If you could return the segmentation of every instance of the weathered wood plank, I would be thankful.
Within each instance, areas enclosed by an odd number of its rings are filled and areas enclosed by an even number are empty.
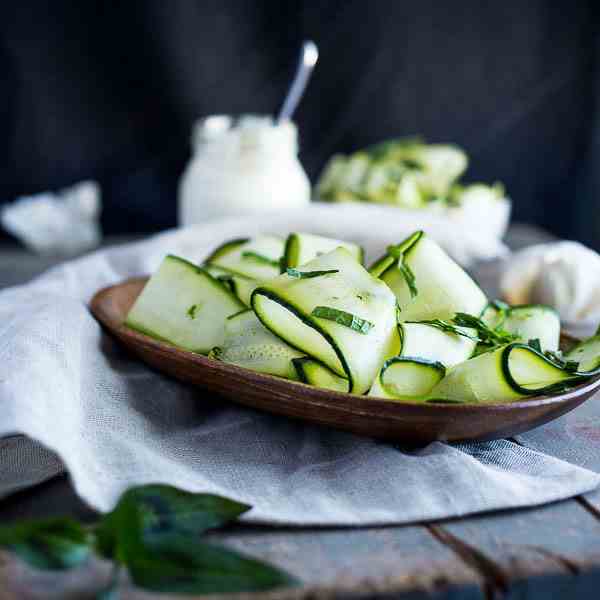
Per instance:
[[[299,589],[279,591],[268,596],[260,594],[253,597],[271,597],[278,600],[316,597],[341,598],[396,598],[407,599],[434,598],[438,600],[482,600],[482,578],[447,546],[435,539],[424,526],[413,526],[360,529],[280,529],[241,526],[211,533],[209,539],[255,557],[270,561],[296,575],[303,583]],[[84,569],[65,574],[47,573],[31,570],[11,558],[0,566],[0,600],[61,598],[76,599],[88,597],[110,579],[107,563],[97,561]],[[89,521],[95,515],[77,497],[65,478],[58,478],[29,492],[24,492],[0,502],[0,520],[4,522],[25,518],[62,514],[69,514]],[[122,597],[140,600],[157,598],[124,585]]]
[[[505,595],[506,599],[535,600],[585,598],[596,598],[600,579],[600,521],[574,499],[548,506],[514,512],[469,517],[464,519],[444,522],[433,526],[432,532],[450,546],[454,547],[467,563],[473,565],[486,575],[491,588]]]
[[[365,530],[303,531],[276,531],[239,528],[226,533],[215,533],[210,536],[212,542],[219,542],[252,556],[265,559],[286,569],[296,575],[303,584],[298,588],[277,590],[267,594],[263,593],[244,595],[249,598],[271,598],[275,600],[330,598],[380,598],[454,600],[484,600],[482,589],[483,581],[475,571],[461,561],[452,550],[435,539],[423,526]],[[110,579],[110,570],[106,562],[96,561],[83,569],[64,574],[35,571],[10,558],[0,568],[0,600],[14,600],[25,597],[31,600],[46,599],[80,599],[89,597],[100,589]],[[121,590],[121,598],[130,600],[151,600],[157,597],[132,588],[125,580]],[[220,599],[225,600],[231,596],[220,595]]]

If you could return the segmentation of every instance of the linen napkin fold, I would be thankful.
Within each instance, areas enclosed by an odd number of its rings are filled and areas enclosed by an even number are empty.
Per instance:
[[[456,516],[475,512],[540,504],[584,493],[600,485],[599,474],[506,440],[479,444],[449,445],[438,443],[414,450],[258,412],[215,399],[206,392],[183,385],[147,368],[104,333],[88,311],[87,303],[96,290],[128,277],[153,271],[167,252],[198,261],[224,239],[263,232],[278,233],[300,230],[356,240],[365,245],[371,258],[410,231],[412,224],[373,220],[363,206],[343,209],[317,206],[300,214],[249,219],[229,219],[157,236],[141,243],[110,249],[61,265],[27,285],[0,292],[0,435],[23,433],[60,456],[80,496],[98,510],[108,510],[127,486],[159,481],[187,489],[226,495],[254,505],[246,519],[256,522],[298,525],[358,525],[402,523]],[[11,492],[16,483],[2,477],[0,492]]]

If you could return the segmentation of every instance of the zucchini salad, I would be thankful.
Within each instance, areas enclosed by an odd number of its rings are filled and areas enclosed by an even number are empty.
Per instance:
[[[511,306],[498,300],[489,301],[478,285],[439,245],[420,230],[398,244],[388,246],[386,253],[366,268],[363,249],[355,243],[304,233],[292,233],[286,238],[270,235],[230,240],[213,251],[201,267],[169,254],[133,304],[125,322],[127,327],[188,351],[207,355],[213,359],[262,373],[331,390],[399,401],[430,403],[495,403],[564,392],[600,373],[600,332],[563,353],[559,348],[561,320],[552,308],[542,305]]]

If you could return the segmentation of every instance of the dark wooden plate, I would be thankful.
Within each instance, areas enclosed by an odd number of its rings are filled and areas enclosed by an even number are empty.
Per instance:
[[[213,360],[204,356],[181,350],[167,344],[126,328],[123,324],[126,314],[146,282],[147,278],[135,278],[99,291],[91,300],[91,311],[98,321],[126,347],[150,366],[181,381],[209,390],[228,400],[254,408],[371,437],[394,440],[410,444],[424,444],[435,440],[444,441],[488,440],[512,436],[538,426],[556,418],[575,408],[593,395],[600,386],[600,377],[561,395],[533,397],[522,401],[497,404],[430,405],[414,403],[399,403],[357,395],[330,391],[255,372]]]

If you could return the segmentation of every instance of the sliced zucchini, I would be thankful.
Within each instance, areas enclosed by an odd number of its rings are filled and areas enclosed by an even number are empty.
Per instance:
[[[418,401],[425,401],[429,393],[444,377],[446,370],[445,366],[439,362],[413,357],[393,357],[385,362],[368,395],[397,400]]]
[[[163,261],[157,272],[152,276],[128,313],[125,323],[128,327],[187,350],[204,354],[223,342],[226,318],[232,314],[238,312],[243,306],[235,296],[220,282],[214,278],[206,271],[181,258],[169,255]]]
[[[370,160],[368,155],[363,152],[357,152],[348,158],[343,171],[339,176],[338,185],[343,189],[353,192],[359,192],[364,178],[365,177],[370,165]]]
[[[219,246],[209,255],[205,261],[206,264],[214,264],[222,257],[233,252],[246,244],[250,242],[250,238],[235,238],[223,243]]]
[[[510,401],[532,395],[539,395],[558,392],[570,386],[582,382],[585,378],[575,373],[570,372],[531,347],[522,343],[512,343],[480,355],[457,365],[448,371],[445,378],[431,391],[429,398],[478,403]]]
[[[251,293],[261,282],[255,279],[240,275],[236,275],[218,267],[214,267],[209,265],[204,268],[214,277],[226,285],[237,298],[245,305],[249,307]]]
[[[261,235],[251,239],[243,239],[230,241],[216,249],[205,261],[206,265],[218,268],[231,274],[259,280],[265,280],[277,276],[280,272],[280,261],[283,253],[284,243],[281,238],[269,235]]]
[[[457,186],[457,189],[453,191],[452,195],[453,201],[459,205],[473,203],[491,203],[499,201],[506,197],[504,186],[501,183],[497,182],[492,185],[477,183],[464,186]]]
[[[423,169],[420,179],[420,187],[429,194],[433,196],[445,196],[451,185],[466,169],[468,165],[468,158],[464,151],[455,145],[432,144],[426,144],[413,147],[411,158],[419,163]]]
[[[231,316],[227,320],[225,326],[225,334],[223,344],[214,350],[213,357],[223,361],[229,363],[262,373],[274,375],[289,379],[298,379],[298,374],[292,363],[292,359],[301,358],[303,354],[290,346],[274,335],[262,325],[252,310],[248,309]]]
[[[419,184],[419,181],[421,174],[415,171],[416,172],[408,172],[402,176],[397,188],[395,203],[406,208],[422,208],[426,203],[426,197]]]
[[[390,247],[387,254],[382,257],[371,266],[370,272],[384,281],[395,294],[400,310],[400,321],[419,321],[437,318],[449,321],[458,312],[479,315],[487,303],[485,295],[479,287],[459,265],[451,259],[441,247],[419,230],[398,245]]]
[[[349,380],[339,376],[319,362],[309,357],[294,358],[292,362],[296,370],[299,380],[305,383],[322,388],[340,392],[349,392]]]
[[[334,155],[327,163],[319,177],[316,187],[317,194],[320,199],[328,199],[338,186],[346,167],[347,159],[342,155]]]
[[[304,264],[323,254],[330,252],[339,247],[344,247],[352,254],[359,263],[363,264],[364,256],[364,251],[362,247],[353,243],[306,233],[291,233],[286,240],[282,264],[282,273],[287,268],[293,268]]]
[[[240,301],[246,306],[250,307],[250,301],[251,295],[255,288],[261,285],[261,281],[248,278],[236,275],[232,275],[229,284],[233,292]]]
[[[464,335],[447,331],[431,323],[404,322],[398,324],[398,329],[400,341],[400,348],[398,354],[401,356],[416,357],[435,362],[439,362],[449,368],[470,358],[474,351],[477,344],[476,330],[460,327],[453,328]]]
[[[591,373],[600,370],[600,335],[597,334],[576,345],[573,349],[566,353],[564,358],[570,361],[574,361],[578,363],[578,372]]]
[[[338,271],[315,277],[295,278],[285,273],[263,284],[253,292],[251,303],[258,317],[268,329],[293,346],[324,364],[339,376],[350,380],[350,391],[361,394],[368,390],[392,343],[396,321],[394,296],[384,283],[369,274],[345,248],[338,248],[303,265],[302,271]]]
[[[546,305],[525,305],[509,306],[503,303],[496,301],[488,303],[481,314],[481,318],[491,329],[501,329],[506,332],[518,336],[517,340],[523,342],[538,339],[543,350],[555,351],[559,350],[560,332],[560,318],[558,314],[553,308]]]
[[[544,305],[522,305],[510,307],[502,326],[508,332],[518,335],[518,339],[523,342],[527,342],[534,339],[539,339],[542,350],[556,351],[559,349],[560,333],[560,319],[558,313],[551,307]]]
[[[510,308],[508,304],[498,300],[494,300],[487,303],[480,315],[481,320],[489,327],[493,329],[501,327],[505,319],[507,313]]]

